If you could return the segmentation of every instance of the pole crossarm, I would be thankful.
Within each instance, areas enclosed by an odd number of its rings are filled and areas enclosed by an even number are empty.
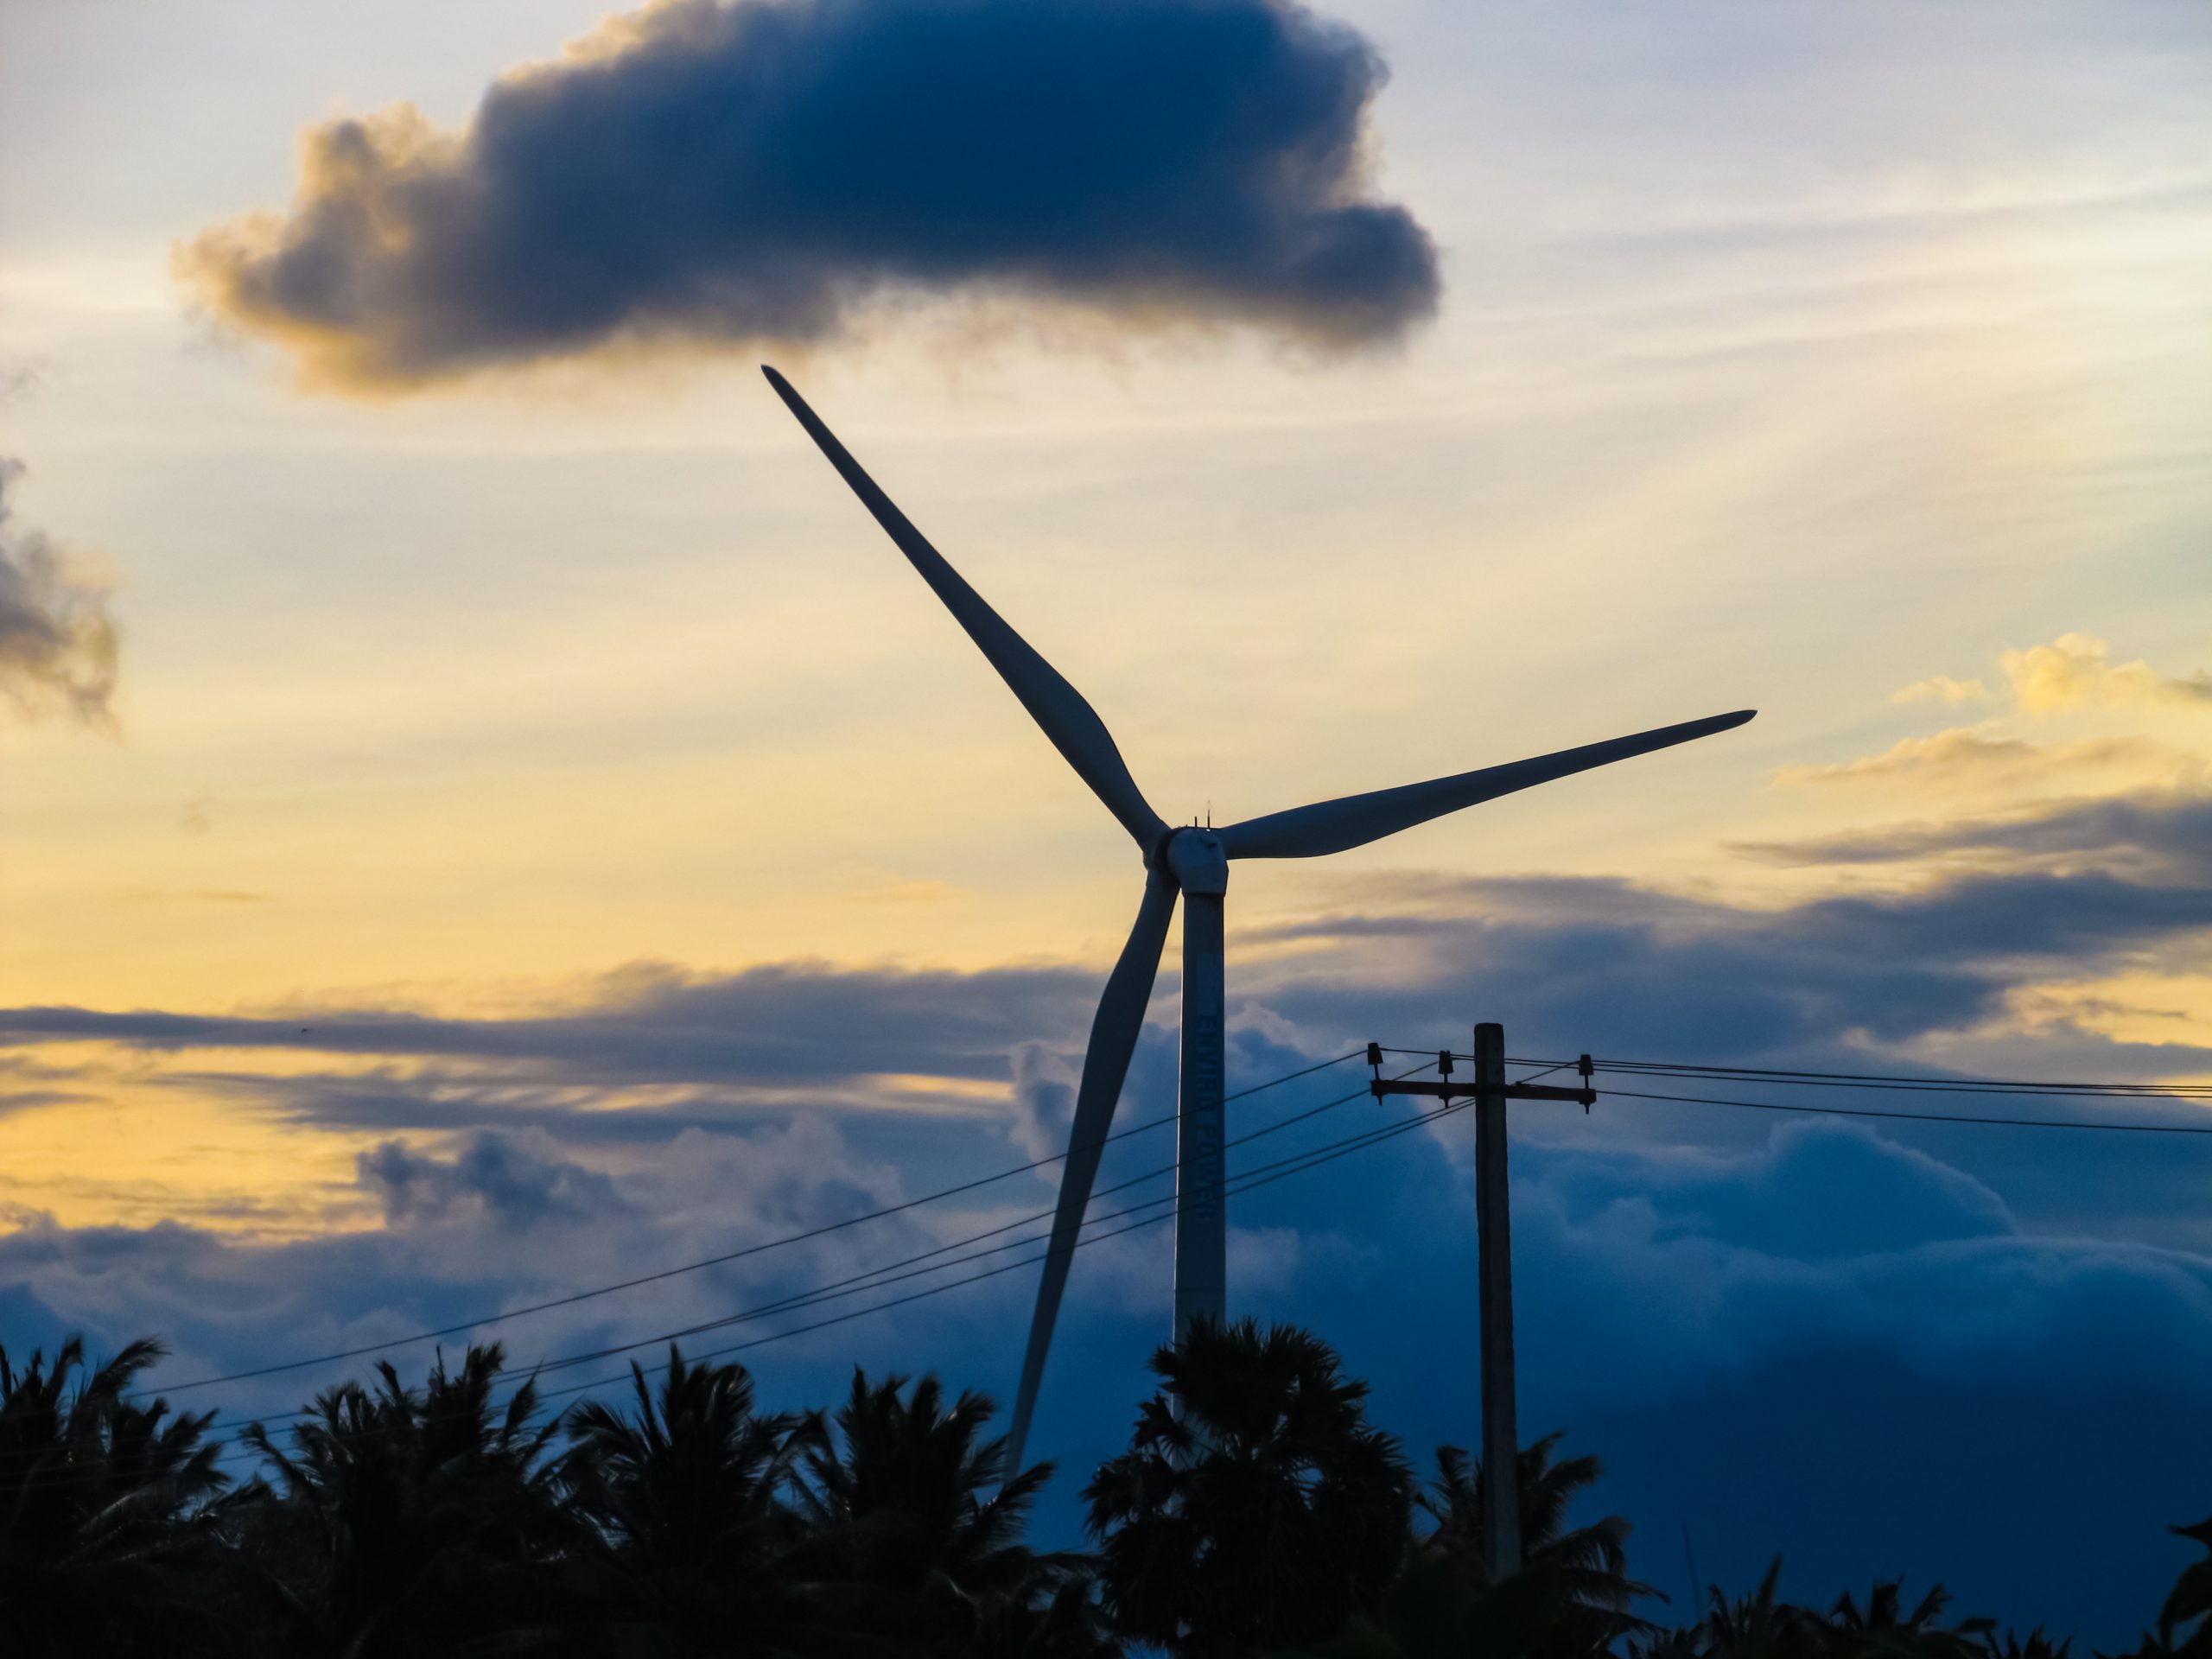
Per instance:
[[[1427,1080],[1376,1081],[1370,1084],[1370,1093],[1378,1099],[1392,1095],[1407,1095],[1449,1100],[1482,1096],[1514,1100],[1539,1100],[1570,1102],[1588,1107],[1596,1102],[1595,1089],[1523,1084],[1505,1084],[1494,1088]]]
[[[1369,1091],[1377,1100],[1394,1095],[1414,1096],[1447,1101],[1480,1096],[1499,1100],[1554,1101],[1580,1104],[1586,1112],[1595,1103],[1598,1095],[1593,1084],[1594,1063],[1590,1054],[1580,1055],[1576,1066],[1582,1083],[1575,1087],[1517,1082],[1452,1082],[1452,1058],[1448,1050],[1438,1052],[1439,1080],[1385,1079],[1381,1076],[1382,1048],[1378,1043],[1367,1045],[1367,1059],[1376,1073]]]

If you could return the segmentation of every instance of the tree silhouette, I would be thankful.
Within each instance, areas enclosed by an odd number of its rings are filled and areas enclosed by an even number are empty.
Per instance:
[[[657,1387],[633,1364],[627,1396],[545,1417],[531,1379],[505,1384],[499,1346],[474,1347],[410,1389],[390,1364],[319,1394],[282,1445],[259,1423],[240,1436],[266,1473],[233,1489],[206,1433],[215,1413],[181,1416],[132,1389],[163,1350],[145,1340],[89,1369],[80,1338],[22,1363],[0,1346],[0,1659],[161,1653],[191,1659],[365,1659],[519,1653],[793,1659],[1118,1659],[1123,1642],[1195,1659],[2070,1659],[2073,1643],[1975,1618],[1947,1626],[1941,1585],[1908,1605],[1900,1579],[1815,1610],[1782,1599],[1778,1556],[1751,1593],[1732,1599],[1715,1585],[1694,1624],[1663,1631],[1631,1615],[1624,1519],[1568,1527],[1569,1507],[1599,1476],[1595,1458],[1556,1459],[1556,1434],[1519,1452],[1524,1567],[1496,1584],[1482,1573],[1484,1469],[1452,1446],[1439,1450],[1437,1482],[1417,1500],[1434,1525],[1413,1536],[1414,1482],[1395,1441],[1365,1417],[1366,1390],[1311,1333],[1246,1323],[1199,1325],[1151,1359],[1160,1387],[1141,1408],[1128,1448],[1100,1467],[1084,1493],[1098,1555],[1036,1553],[1022,1534],[1049,1465],[1009,1472],[989,1398],[924,1378],[855,1376],[836,1412],[762,1412],[745,1367],[690,1363],[675,1347]],[[2170,1530],[2200,1545],[2129,1659],[2212,1659],[2212,1520]]]
[[[1825,1621],[1832,1643],[1858,1656],[1898,1656],[1902,1659],[1983,1659],[1972,1637],[1976,1630],[1939,1630],[1934,1621],[1951,1599],[1942,1585],[1935,1585],[1908,1613],[1902,1610],[1902,1579],[1876,1582],[1862,1611],[1848,1591],[1836,1601]]]
[[[81,1338],[71,1337],[48,1361],[38,1350],[20,1370],[0,1345],[0,1652],[29,1655],[179,1649],[209,1638],[218,1611],[214,1539],[193,1512],[228,1484],[204,1434],[215,1413],[173,1416],[164,1400],[141,1407],[125,1397],[132,1381],[166,1351],[152,1339],[132,1342],[98,1370],[86,1370]]]
[[[1572,1605],[1594,1616],[1596,1644],[1654,1627],[1629,1611],[1634,1597],[1664,1597],[1650,1586],[1627,1577],[1625,1542],[1632,1529],[1625,1518],[1612,1514],[1577,1529],[1565,1529],[1567,1510],[1577,1495],[1595,1484],[1603,1471],[1599,1459],[1589,1454],[1554,1463],[1553,1453],[1562,1435],[1556,1432],[1520,1450],[1516,1459],[1524,1571],[1553,1574]],[[1456,1446],[1444,1446],[1436,1452],[1440,1478],[1414,1500],[1437,1522],[1426,1544],[1480,1580],[1487,1577],[1488,1543],[1484,1514],[1488,1480],[1481,1461]]]
[[[987,1395],[965,1390],[948,1404],[938,1378],[890,1376],[874,1384],[857,1369],[848,1396],[834,1415],[835,1442],[809,1446],[798,1504],[813,1535],[798,1557],[820,1609],[848,1630],[899,1639],[908,1649],[959,1649],[984,1635],[1017,1645],[1067,1640],[1073,1653],[1088,1652],[1091,1633],[1082,1596],[1061,1599],[1087,1564],[1077,1555],[1034,1554],[1020,1541],[1029,1506],[1052,1471],[1049,1464],[1004,1475],[1005,1438],[982,1438],[996,1407]]]
[[[1318,1659],[1465,1659],[1467,1655],[1529,1656],[1530,1659],[1595,1659],[1610,1652],[1605,1623],[1580,1616],[1557,1570],[1538,1564],[1494,1584],[1423,1543],[1409,1543],[1396,1573],[1373,1609],[1352,1617],[1341,1634],[1312,1649]]]
[[[1997,1634],[1993,1619],[1970,1620],[1960,1628],[1970,1631],[1979,1642],[1982,1659],[2069,1659],[2072,1639],[2070,1636],[2053,1645],[2039,1624],[2023,1637],[2009,1628],[2001,1637]]]
[[[1392,1576],[1408,1536],[1412,1478],[1395,1441],[1365,1420],[1366,1384],[1346,1378],[1332,1349],[1300,1328],[1279,1325],[1262,1333],[1249,1319],[1225,1328],[1200,1319],[1180,1343],[1158,1350],[1150,1363],[1162,1387],[1141,1409],[1130,1448],[1101,1467],[1084,1492],[1109,1609],[1125,1637],[1188,1656],[1312,1643],[1334,1636],[1353,1612],[1373,1604]]]
[[[586,1554],[594,1562],[603,1632],[620,1649],[657,1653],[720,1650],[734,1628],[765,1645],[781,1646],[800,1618],[786,1567],[803,1530],[789,1501],[802,1452],[823,1440],[819,1419],[810,1414],[756,1413],[753,1380],[743,1366],[688,1364],[674,1346],[656,1398],[639,1365],[632,1364],[634,1412],[628,1416],[595,1400],[575,1408],[567,1421],[571,1445],[560,1470],[578,1512],[594,1529]]]
[[[549,1449],[559,1420],[539,1421],[534,1382],[525,1382],[499,1407],[490,1397],[505,1355],[498,1344],[468,1349],[459,1370],[449,1371],[441,1353],[419,1394],[404,1387],[390,1363],[379,1362],[374,1391],[349,1382],[318,1395],[283,1452],[261,1424],[250,1425],[244,1438],[269,1463],[275,1479],[246,1510],[247,1546],[281,1587],[290,1618],[280,1640],[294,1651],[328,1651],[354,1659],[459,1650],[497,1635],[508,1648],[551,1645],[574,1620],[554,1560],[578,1541],[578,1525],[562,1504]]]
[[[1802,1608],[1779,1601],[1777,1593],[1782,1559],[1776,1556],[1753,1593],[1732,1603],[1716,1585],[1710,1587],[1708,1610],[1694,1650],[1711,1659],[1796,1659],[1818,1652],[1818,1620]]]
[[[2205,1546],[2208,1558],[2191,1563],[2183,1569],[2162,1606],[2154,1631],[2145,1633],[2136,1651],[2140,1659],[2212,1659],[2212,1518],[2190,1525],[2169,1527],[2168,1531]]]

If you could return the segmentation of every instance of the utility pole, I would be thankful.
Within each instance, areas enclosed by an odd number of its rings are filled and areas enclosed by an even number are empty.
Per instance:
[[[1485,1529],[1489,1575],[1493,1584],[1518,1572],[1522,1564],[1513,1333],[1506,1084],[1503,1035],[1500,1023],[1482,1023],[1474,1027],[1476,1147],[1479,1331]]]
[[[1587,1109],[1595,1100],[1591,1058],[1580,1057],[1579,1088],[1506,1081],[1503,1027],[1484,1022],[1474,1027],[1474,1077],[1469,1086],[1452,1084],[1452,1056],[1447,1052],[1438,1054],[1439,1081],[1381,1078],[1381,1046],[1370,1043],[1367,1058],[1375,1074],[1370,1090],[1377,1099],[1396,1093],[1449,1101],[1471,1097],[1475,1103],[1483,1510],[1487,1577],[1494,1583],[1518,1573],[1522,1566],[1511,1277],[1507,1103],[1513,1099],[1575,1102]]]

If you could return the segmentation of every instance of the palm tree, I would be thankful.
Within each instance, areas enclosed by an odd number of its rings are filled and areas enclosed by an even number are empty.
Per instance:
[[[801,1453],[823,1444],[821,1421],[810,1414],[757,1413],[753,1378],[742,1365],[690,1364],[674,1346],[657,1398],[633,1362],[634,1413],[627,1416],[598,1401],[580,1405],[567,1420],[571,1445],[560,1472],[578,1510],[594,1528],[606,1624],[617,1644],[653,1653],[723,1650],[734,1629],[763,1647],[779,1648],[798,1610],[786,1589],[788,1557],[801,1536],[801,1522],[790,1505]]]
[[[798,1504],[813,1535],[801,1558],[820,1608],[847,1631],[897,1638],[911,1647],[961,1648],[992,1630],[1001,1641],[1065,1635],[1080,1654],[1090,1632],[1078,1611],[1088,1596],[1085,1559],[1075,1554],[1038,1554],[1020,1542],[1029,1507],[1052,1470],[1048,1463],[1007,1475],[1004,1437],[982,1438],[996,1408],[989,1396],[965,1390],[948,1404],[938,1378],[890,1376],[874,1384],[857,1369],[848,1397],[834,1415],[836,1440],[808,1447]],[[1073,1586],[1076,1592],[1054,1618],[1052,1609]]]
[[[1102,1575],[1116,1627],[1129,1638],[1188,1656],[1313,1643],[1333,1636],[1353,1613],[1372,1606],[1392,1578],[1408,1535],[1412,1477],[1395,1441],[1365,1420],[1366,1384],[1344,1377],[1336,1353],[1305,1330],[1280,1325],[1263,1333],[1249,1319],[1226,1328],[1200,1319],[1179,1344],[1157,1351],[1151,1363],[1162,1387],[1141,1409],[1130,1448],[1099,1468],[1086,1491],[1090,1529],[1101,1545]]]
[[[1354,1616],[1341,1633],[1312,1650],[1317,1659],[1465,1659],[1467,1655],[1526,1656],[1529,1659],[1592,1659],[1608,1655],[1603,1625],[1574,1617],[1574,1605],[1557,1573],[1538,1566],[1492,1585],[1421,1542],[1409,1542],[1394,1579],[1372,1611]]]
[[[0,1345],[0,1650],[27,1655],[81,1651],[197,1650],[217,1637],[212,1535],[199,1513],[228,1483],[204,1433],[215,1414],[171,1416],[166,1401],[140,1406],[126,1398],[131,1381],[167,1351],[150,1338],[130,1343],[105,1364],[86,1372],[81,1338],[71,1337],[48,1361],[40,1350],[19,1370]]]
[[[2072,1637],[2069,1637],[2053,1645],[2039,1624],[2023,1637],[2009,1628],[2001,1638],[1996,1634],[1994,1620],[1969,1621],[1960,1628],[1979,1637],[1982,1659],[2069,1659]]]
[[[2193,1525],[2170,1527],[2169,1531],[2204,1546],[2208,1558],[2191,1563],[2182,1571],[2162,1607],[2155,1630],[2145,1634],[2137,1650],[2137,1659],[2212,1659],[2212,1517]]]
[[[1056,1580],[1043,1573],[1031,1590],[992,1598],[978,1606],[976,1631],[962,1646],[962,1659],[1120,1659],[1122,1647],[1109,1631],[1096,1597],[1096,1585],[1087,1571],[1078,1571]]]
[[[389,1362],[379,1362],[374,1392],[350,1381],[317,1396],[284,1452],[257,1422],[244,1436],[270,1465],[275,1479],[245,1510],[240,1542],[275,1578],[291,1611],[288,1650],[328,1651],[351,1658],[450,1651],[496,1640],[505,1649],[556,1645],[563,1580],[551,1565],[579,1543],[575,1524],[563,1515],[547,1448],[559,1422],[539,1421],[534,1382],[526,1382],[499,1408],[490,1399],[505,1354],[499,1344],[469,1348],[458,1371],[448,1371],[442,1352],[419,1395],[404,1386]]]
[[[1802,1659],[1818,1653],[1818,1620],[1800,1607],[1777,1600],[1777,1588],[1783,1560],[1776,1556],[1753,1594],[1732,1604],[1716,1585],[1709,1588],[1709,1607],[1694,1650],[1709,1659]],[[1678,1651],[1681,1643],[1662,1641],[1659,1646],[1643,1652]]]
[[[1603,1472],[1599,1459],[1589,1454],[1554,1463],[1552,1456],[1562,1435],[1556,1432],[1517,1452],[1516,1466],[1524,1570],[1554,1575],[1573,1605],[1597,1614],[1597,1646],[1630,1632],[1648,1632],[1656,1628],[1628,1611],[1632,1598],[1662,1595],[1652,1586],[1627,1577],[1624,1545],[1631,1523],[1614,1514],[1578,1529],[1564,1529],[1567,1510],[1578,1494],[1594,1485]],[[1438,1449],[1439,1478],[1430,1491],[1417,1494],[1415,1503],[1437,1522],[1426,1545],[1481,1580],[1487,1579],[1486,1476],[1482,1463],[1455,1446]]]
[[[1899,1659],[1983,1659],[1969,1637],[1982,1631],[1988,1621],[1971,1621],[1959,1630],[1939,1630],[1934,1622],[1951,1598],[1939,1582],[1907,1613],[1902,1611],[1902,1579],[1876,1582],[1863,1611],[1847,1591],[1827,1614],[1825,1627],[1829,1647],[1860,1656],[1897,1656]]]

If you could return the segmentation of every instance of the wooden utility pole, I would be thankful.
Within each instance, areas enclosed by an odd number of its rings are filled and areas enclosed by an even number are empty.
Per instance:
[[[1474,1027],[1477,1209],[1478,1212],[1484,1520],[1489,1578],[1493,1584],[1518,1572],[1522,1564],[1513,1334],[1506,1078],[1503,1027],[1496,1022]]]
[[[1474,1078],[1469,1085],[1451,1083],[1452,1056],[1439,1053],[1439,1081],[1382,1078],[1382,1046],[1370,1043],[1367,1058],[1375,1073],[1370,1091],[1378,1099],[1395,1094],[1474,1101],[1477,1122],[1476,1153],[1483,1495],[1485,1567],[1492,1583],[1517,1573],[1522,1566],[1511,1281],[1507,1103],[1514,1099],[1573,1102],[1588,1109],[1595,1100],[1590,1056],[1580,1057],[1579,1088],[1506,1081],[1503,1026],[1487,1022],[1474,1028]]]

